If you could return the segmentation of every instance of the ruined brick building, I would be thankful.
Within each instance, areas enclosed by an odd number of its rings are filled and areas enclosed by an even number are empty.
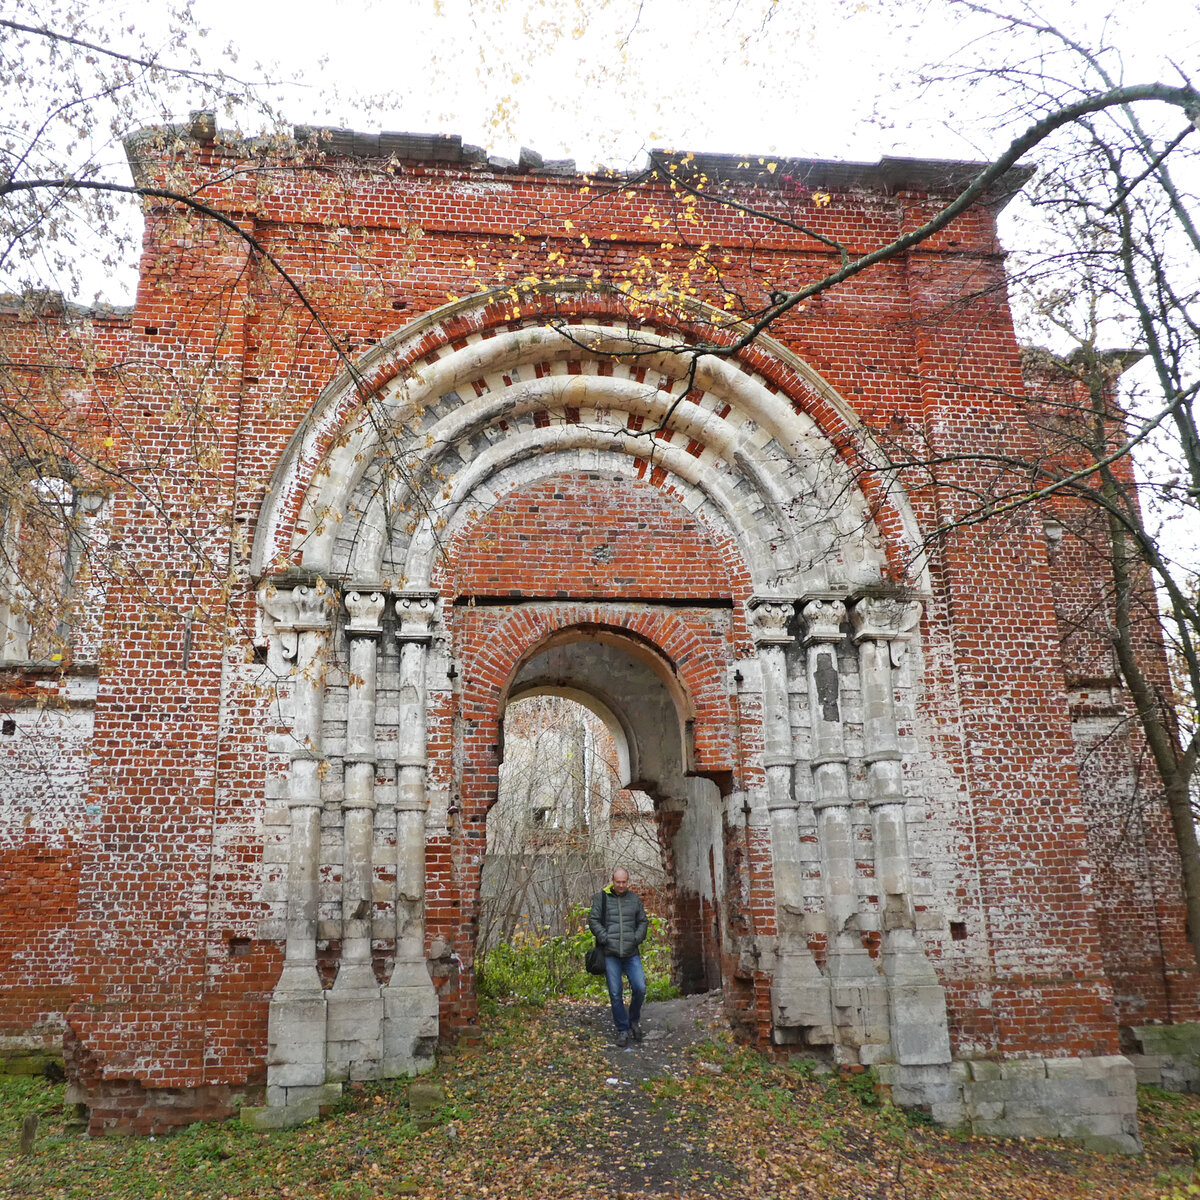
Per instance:
[[[729,312],[805,282],[918,224],[972,176],[972,165],[889,159],[874,165],[675,156],[657,177],[582,177],[567,163],[490,160],[453,138],[305,134],[292,146],[220,139],[202,125],[130,140],[138,182],[195,195],[208,213],[149,200],[138,298],[129,312],[82,312],[30,297],[0,315],[8,346],[43,346],[21,374],[27,404],[46,388],[95,443],[59,469],[38,460],[38,494],[75,518],[70,546],[46,557],[73,602],[49,641],[14,577],[5,594],[0,1027],[9,1048],[62,1041],[75,1097],[89,1106],[92,1128],[156,1129],[221,1112],[247,1094],[284,1122],[308,1116],[342,1082],[421,1070],[439,1040],[476,1032],[472,964],[485,817],[496,793],[505,706],[520,696],[583,695],[617,737],[623,784],[653,798],[680,979],[693,988],[716,984],[746,1038],[878,1067],[900,1101],[927,1105],[939,1120],[1006,1132],[1056,1131],[1132,1145],[1133,1076],[1121,1030],[1197,1019],[1197,993],[1168,818],[1145,780],[1111,659],[1063,665],[1060,620],[1086,566],[1036,512],[964,527],[928,554],[924,539],[983,486],[973,451],[1028,449],[1021,373],[994,226],[1004,195],[977,204],[936,237],[790,312],[744,350],[694,357],[689,344],[730,345]],[[945,464],[936,475],[882,469],[885,436],[919,444]]]

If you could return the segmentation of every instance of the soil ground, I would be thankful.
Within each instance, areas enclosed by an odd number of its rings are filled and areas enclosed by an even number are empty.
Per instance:
[[[606,1004],[598,1000],[552,1003],[543,1008],[502,1006],[485,1017],[481,1044],[443,1051],[429,1081],[443,1089],[441,1106],[425,1117],[414,1109],[408,1081],[355,1087],[338,1110],[303,1129],[258,1135],[236,1123],[191,1127],[168,1139],[89,1139],[71,1131],[62,1086],[32,1079],[0,1079],[0,1197],[16,1200],[364,1200],[661,1200],[1027,1200],[1179,1200],[1200,1193],[1192,1158],[1200,1139],[1200,1098],[1142,1089],[1140,1122],[1145,1156],[1098,1156],[1070,1143],[980,1138],[940,1129],[894,1108],[875,1092],[870,1075],[822,1078],[800,1059],[776,1064],[732,1042],[718,997],[708,994],[646,1006],[644,1042],[618,1049]],[[35,1143],[27,1154],[18,1150],[21,1124],[34,1111],[42,1115]]]

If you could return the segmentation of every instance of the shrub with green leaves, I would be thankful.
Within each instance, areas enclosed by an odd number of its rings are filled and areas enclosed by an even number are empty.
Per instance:
[[[546,930],[518,930],[509,942],[499,944],[476,960],[476,987],[481,1000],[514,1001],[540,1006],[553,997],[605,999],[606,991],[603,977],[587,975],[583,964],[584,956],[594,941],[587,927],[588,908],[577,905],[571,912],[570,934],[550,936]],[[679,994],[671,982],[671,947],[666,935],[666,923],[661,917],[650,917],[648,936],[641,949],[649,1000],[668,999]]]

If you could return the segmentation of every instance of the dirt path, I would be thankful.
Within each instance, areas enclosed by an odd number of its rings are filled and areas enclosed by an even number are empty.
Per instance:
[[[1171,1192],[1150,1182],[1156,1171],[1138,1158],[1095,1156],[1070,1144],[995,1140],[932,1129],[831,1097],[817,1080],[796,1089],[795,1080],[756,1083],[740,1074],[723,1078],[729,1059],[728,1027],[718,992],[646,1005],[643,1016],[644,1042],[618,1048],[608,1007],[597,1002],[562,1004],[546,1009],[545,1020],[591,1055],[602,1056],[607,1072],[601,1093],[592,1097],[586,1129],[567,1143],[590,1168],[591,1195],[621,1200],[649,1197],[828,1197],[833,1200],[924,1200],[928,1197],[982,1200],[1063,1200],[1067,1197],[1169,1197]],[[732,1087],[743,1097],[735,1110],[718,1099]],[[695,1086],[707,1074],[712,1087]]]
[[[617,1196],[647,1193],[668,1196],[675,1192],[717,1196],[741,1178],[738,1168],[710,1148],[708,1122],[703,1107],[689,1102],[677,1083],[695,1066],[695,1058],[685,1058],[685,1051],[727,1030],[719,991],[645,1005],[643,1016],[644,1041],[622,1049],[615,1044],[615,1031],[607,1007],[594,1003],[574,1004],[552,1010],[554,1020],[603,1050],[611,1067],[603,1094],[596,1099],[594,1125],[579,1150],[595,1155],[595,1175]],[[711,1070],[719,1075],[721,1068],[713,1063]]]

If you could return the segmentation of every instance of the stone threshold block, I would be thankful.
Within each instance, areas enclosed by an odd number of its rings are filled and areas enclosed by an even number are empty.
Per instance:
[[[887,1063],[877,1068],[881,1082],[890,1089],[893,1102],[902,1107],[921,1108],[942,1125],[969,1128],[973,1133],[1005,1137],[1054,1137],[1078,1141],[1089,1149],[1106,1153],[1140,1153],[1142,1149],[1137,1133],[1137,1078],[1133,1063],[1122,1055],[1077,1058],[1034,1058],[1005,1061],[962,1061],[940,1066],[910,1067]]]
[[[259,1132],[294,1128],[320,1118],[323,1109],[332,1108],[342,1097],[342,1086],[338,1083],[328,1083],[317,1086],[302,1086],[281,1088],[269,1087],[266,1106],[240,1109],[239,1120],[242,1125]]]

